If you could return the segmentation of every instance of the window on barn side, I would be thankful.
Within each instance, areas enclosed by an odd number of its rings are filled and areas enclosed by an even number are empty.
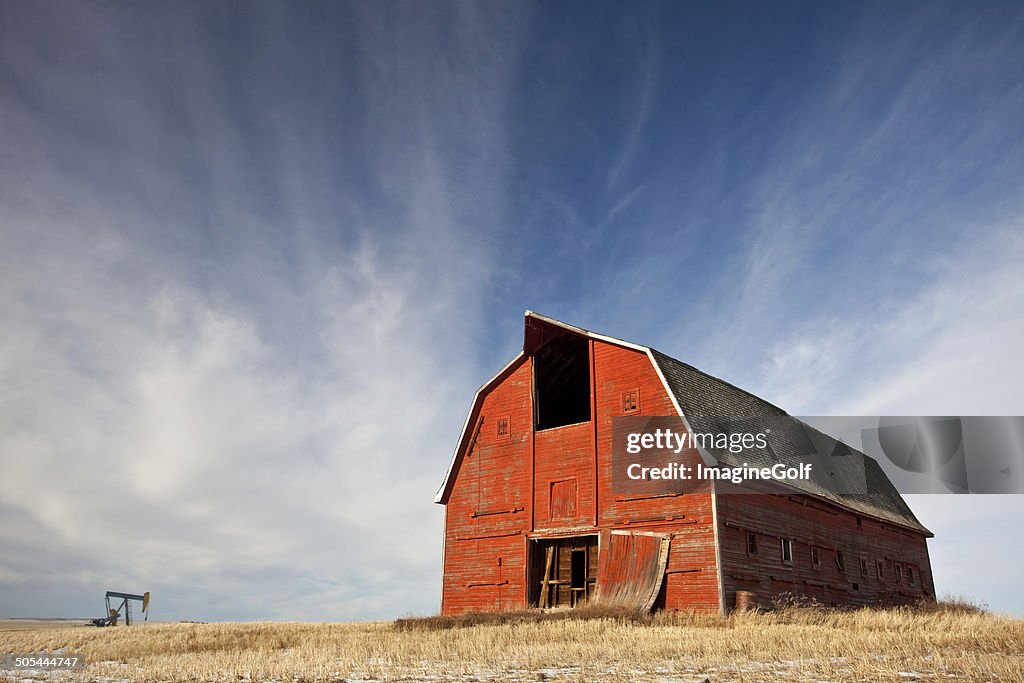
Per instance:
[[[510,418],[506,416],[507,417],[498,418],[496,422],[497,428],[496,427],[497,437],[501,439],[508,438],[510,435]]]
[[[900,582],[902,579],[902,567],[898,564],[894,564],[894,570],[895,578],[896,582]]]
[[[792,539],[784,538],[781,541],[781,552],[783,564],[792,564],[793,560],[793,544]]]
[[[820,568],[820,560],[819,549],[815,546],[810,546],[810,554],[812,566],[816,568]]]
[[[749,556],[756,556],[758,553],[757,541],[757,537],[756,533],[751,532],[747,532],[746,535],[747,552]]]
[[[876,569],[877,577],[880,581],[884,579],[883,566],[883,560],[876,560]]]
[[[534,384],[536,408],[536,429],[541,430],[590,421],[590,365],[588,339],[574,334],[564,334],[548,341],[534,355]]]
[[[915,578],[914,571],[912,566],[908,566],[907,569],[908,580],[909,584],[914,585],[915,583]]]
[[[867,558],[862,556],[860,559],[860,563],[861,575],[867,577],[869,572]]]
[[[835,558],[837,568],[840,573],[845,573],[845,558],[844,554],[841,550],[837,550]]]
[[[639,411],[639,391],[636,389],[635,389],[622,393],[622,413],[634,413]]]

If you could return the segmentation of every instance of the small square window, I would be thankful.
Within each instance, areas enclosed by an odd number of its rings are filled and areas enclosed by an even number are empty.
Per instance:
[[[837,549],[835,559],[837,568],[840,573],[845,573],[845,557],[843,552]]]
[[[758,552],[757,541],[757,537],[756,533],[751,532],[747,532],[746,537],[747,547],[747,551],[748,555],[752,556],[756,556]]]
[[[793,544],[791,539],[783,538],[781,541],[781,548],[782,562],[785,564],[792,564],[793,558]]]
[[[622,413],[634,413],[639,411],[639,391],[636,389],[622,393]]]
[[[510,417],[503,417],[496,421],[497,429],[497,436],[500,438],[506,438],[510,436]]]
[[[810,554],[812,566],[816,568],[820,568],[820,559],[819,550],[816,546],[811,546],[810,550]]]

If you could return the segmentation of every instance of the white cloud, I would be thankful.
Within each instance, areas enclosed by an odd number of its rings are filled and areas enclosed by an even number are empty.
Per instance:
[[[33,98],[17,98],[9,121],[32,172],[0,165],[3,242],[0,319],[7,333],[0,337],[0,613],[86,615],[107,589],[151,590],[161,618],[357,618],[434,611],[438,605],[442,509],[431,502],[479,376],[475,351],[494,252],[494,233],[503,218],[508,168],[504,98],[514,77],[518,23],[466,5],[449,16],[409,17],[395,25],[359,6],[360,68],[346,76],[351,87],[366,87],[363,110],[341,101],[348,124],[333,150],[322,145],[329,131],[295,126],[297,102],[265,102],[268,113],[251,112],[260,137],[233,117],[260,92],[246,92],[238,103],[208,44],[182,46],[181,63],[204,65],[181,104],[207,186],[198,185],[178,151],[159,145],[167,104],[146,91],[145,67],[123,55],[107,79],[136,106],[118,109],[118,140],[88,128],[103,102],[90,101],[74,124],[86,127],[67,147],[54,130],[68,122],[40,114]],[[20,74],[51,83],[62,113],[75,109],[96,73],[54,70],[25,43],[6,45]],[[84,62],[104,50],[92,40],[124,45],[134,28],[110,17],[68,38]],[[122,184],[61,158],[87,147]],[[254,183],[249,154],[277,158]],[[259,187],[271,188],[271,198],[254,195]],[[453,28],[460,40],[444,42]]]
[[[994,229],[972,229],[959,240],[950,244],[949,256],[930,265],[929,284],[918,291],[893,297],[875,306],[859,306],[853,311],[803,320],[799,330],[773,344],[763,375],[762,392],[795,414],[877,415],[1014,414],[1024,413],[1024,400],[1019,388],[1024,380],[1024,369],[1016,358],[1024,341],[1024,321],[1014,312],[1024,310],[1024,281],[1020,276],[1020,264],[1024,256],[1024,222],[1016,219]]]

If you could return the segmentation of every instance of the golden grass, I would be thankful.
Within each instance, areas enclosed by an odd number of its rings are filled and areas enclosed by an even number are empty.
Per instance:
[[[294,623],[235,623],[150,625],[130,628],[78,629],[0,633],[0,653],[63,649],[84,655],[90,666],[74,678],[87,681],[108,678],[149,683],[184,681],[595,681],[803,681],[1024,681],[1024,622],[974,611],[905,609],[841,611],[795,609],[733,615],[727,618],[663,614],[639,622],[619,618],[515,620],[455,628],[430,626],[427,622],[324,624]]]

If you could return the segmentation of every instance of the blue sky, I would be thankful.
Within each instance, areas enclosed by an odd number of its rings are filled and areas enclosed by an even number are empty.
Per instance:
[[[474,391],[520,348],[524,308],[655,347],[801,414],[1024,414],[1024,270],[1024,10],[1016,3],[462,3],[35,3],[0,2],[0,616],[99,616],[104,589],[152,590],[156,619],[365,619],[438,609],[442,510],[432,502]],[[1011,530],[1024,511],[1018,496],[920,496],[910,503],[937,536],[931,545],[938,591],[968,595],[998,609],[1024,615],[1018,579],[1024,544]]]

